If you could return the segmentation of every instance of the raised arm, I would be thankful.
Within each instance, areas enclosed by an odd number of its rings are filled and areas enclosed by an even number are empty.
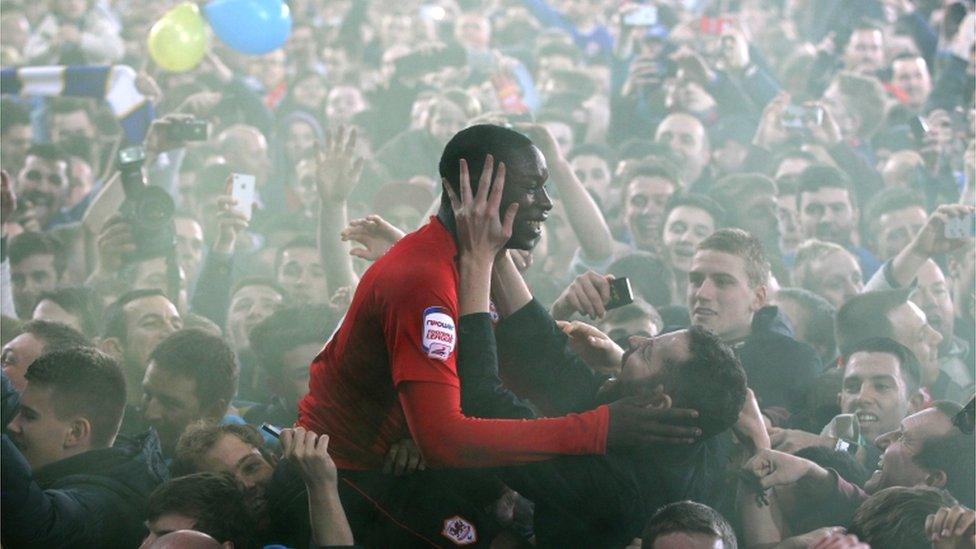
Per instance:
[[[329,295],[333,295],[341,288],[358,284],[358,278],[353,270],[348,243],[342,239],[341,234],[347,223],[346,199],[358,181],[362,170],[363,158],[355,156],[356,131],[340,127],[335,135],[330,132],[327,136],[325,145],[317,153],[317,187],[319,198],[318,243],[320,258],[326,277]]]
[[[559,147],[555,139],[545,126],[535,124],[520,126],[540,149],[547,161],[551,177],[555,184],[566,212],[569,223],[579,241],[585,258],[592,262],[604,261],[613,254],[613,241],[611,233],[604,217],[598,206],[577,177]]]

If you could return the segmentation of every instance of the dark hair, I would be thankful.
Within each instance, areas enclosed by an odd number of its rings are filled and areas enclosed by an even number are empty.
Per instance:
[[[203,458],[220,440],[225,435],[235,436],[243,442],[257,449],[262,449],[264,442],[262,437],[252,425],[230,424],[219,424],[204,420],[191,423],[181,435],[178,441],[173,461],[170,469],[174,477],[200,472]]]
[[[146,289],[134,290],[124,293],[105,310],[105,325],[102,331],[102,338],[116,338],[124,343],[127,338],[127,329],[124,308],[127,304],[140,299],[156,296],[163,297],[170,300],[162,290],[154,289]]]
[[[29,333],[43,342],[44,352],[51,352],[55,350],[62,350],[68,348],[90,346],[91,342],[87,337],[75,329],[63,323],[43,320],[31,320],[20,325],[18,334]]]
[[[110,446],[120,427],[126,400],[126,388],[124,376],[118,362],[113,358],[91,347],[74,347],[47,352],[39,357],[28,367],[25,378],[31,386],[43,386],[51,389],[53,408],[56,416],[62,420],[74,415],[81,415],[91,422],[91,445],[100,449]]]
[[[303,248],[310,248],[318,250],[317,243],[315,237],[308,235],[299,235],[286,242],[278,248],[275,259],[274,270],[275,277],[281,265],[284,253],[290,249]]]
[[[10,240],[8,251],[11,265],[17,265],[29,257],[37,255],[52,255],[54,268],[58,277],[62,275],[66,268],[66,260],[64,252],[64,247],[61,241],[47,233],[28,231],[15,236]]]
[[[675,407],[699,410],[700,416],[693,423],[702,429],[702,437],[707,438],[729,429],[737,420],[746,398],[746,373],[730,347],[711,331],[701,326],[689,326],[691,359],[682,363],[665,363],[664,371],[659,380],[671,397]]]
[[[969,508],[973,508],[976,503],[976,474],[976,453],[972,450],[976,444],[973,434],[965,434],[954,430],[946,435],[931,437],[923,440],[921,448],[912,460],[920,467],[929,471],[942,470],[946,476],[946,485],[943,487],[964,505]]]
[[[957,502],[944,490],[927,487],[890,487],[873,494],[855,512],[850,532],[872,547],[891,549],[913,549],[930,546],[930,541],[925,533],[925,523],[928,515],[936,513],[942,506],[953,507]]]
[[[708,506],[697,502],[689,501],[682,501],[666,505],[658,509],[648,521],[641,536],[641,549],[653,549],[656,540],[660,537],[668,534],[681,532],[705,534],[721,539],[724,549],[737,549],[737,542],[735,534],[729,523],[720,513]]]
[[[679,172],[668,163],[651,160],[647,160],[636,163],[629,164],[621,176],[621,180],[626,187],[635,179],[639,177],[657,177],[665,179],[673,183],[676,191],[680,190],[683,185]]]
[[[487,154],[492,154],[495,163],[502,162],[509,164],[512,160],[525,153],[525,149],[534,145],[530,139],[517,131],[500,126],[488,124],[479,124],[461,130],[450,139],[444,149],[439,162],[439,173],[442,179],[446,179],[453,190],[459,193],[459,167],[461,158],[467,162],[473,192],[477,191],[477,183],[484,166],[484,162]],[[441,201],[447,201],[445,196]]]
[[[217,411],[216,418],[223,416],[237,389],[238,369],[233,352],[222,338],[197,329],[182,329],[170,335],[156,346],[151,353],[149,359],[155,363],[156,367],[182,377],[194,379],[196,388],[196,396],[203,410],[214,411],[214,406],[220,401],[224,402],[223,409]]]
[[[798,177],[798,189],[796,197],[797,210],[802,210],[802,194],[807,193],[812,193],[824,188],[839,188],[847,191],[850,202],[854,206],[855,197],[850,179],[845,173],[834,167],[822,164],[808,166]]]
[[[30,114],[28,107],[18,101],[5,98],[0,103],[0,110],[4,114],[0,119],[0,134],[5,134],[15,126],[31,125]]]
[[[821,296],[806,289],[789,287],[778,290],[775,298],[791,300],[802,308],[806,315],[808,329],[806,334],[808,342],[815,347],[825,349],[832,353],[836,352],[835,321],[836,308]],[[825,358],[825,363],[837,355]]]
[[[46,161],[67,163],[69,159],[63,150],[54,144],[46,143],[36,143],[31,145],[24,157],[34,156]]]
[[[75,97],[56,97],[47,102],[47,110],[48,114],[61,114],[72,113],[78,111],[84,111],[91,116],[92,106],[91,100]]]
[[[866,292],[850,297],[840,308],[837,313],[835,331],[836,337],[841,354],[847,356],[856,343],[862,340],[881,337],[893,338],[894,332],[894,327],[888,317],[889,312],[906,303],[912,289],[893,289]]]
[[[252,526],[255,522],[247,506],[243,491],[230,473],[198,473],[169,480],[157,487],[150,495],[148,500],[147,519],[151,522],[168,513],[178,514],[196,520],[192,529],[209,535],[221,543],[232,542],[235,548],[248,548],[254,546]]]
[[[604,322],[625,322],[636,319],[649,318],[659,329],[663,329],[664,323],[659,312],[651,305],[639,297],[635,297],[634,301],[627,305],[608,311],[604,318]]]
[[[82,286],[60,288],[52,291],[42,292],[38,297],[37,302],[48,300],[56,304],[70,314],[78,318],[81,329],[85,336],[93,337],[99,334],[99,323],[102,317],[102,301],[93,289]]]
[[[251,348],[268,374],[275,375],[282,371],[282,355],[297,346],[313,343],[323,344],[337,323],[331,307],[324,305],[302,305],[278,310],[257,324],[250,332],[248,336]]]
[[[731,204],[741,203],[742,198],[762,193],[776,197],[777,190],[776,185],[770,177],[759,173],[737,173],[725,176],[718,180],[710,191],[718,203]]]
[[[725,209],[715,200],[705,195],[697,193],[676,193],[668,199],[663,218],[666,220],[672,211],[681,206],[701,209],[711,216],[716,230],[725,226],[727,222],[726,213]]]
[[[664,307],[670,305],[672,298],[673,272],[664,261],[654,254],[642,251],[635,251],[621,257],[611,264],[607,272],[618,278],[625,277],[629,278],[636,296],[641,298],[656,308]]]
[[[763,250],[762,243],[755,237],[742,229],[734,228],[724,228],[714,232],[698,244],[697,250],[712,250],[730,254],[742,258],[745,262],[745,268],[749,286],[754,288],[767,283],[770,275],[770,265]]]
[[[847,351],[842,355],[845,366],[855,353],[884,353],[892,355],[898,360],[900,373],[906,384],[909,397],[916,392],[921,385],[921,366],[917,358],[911,350],[892,339],[887,337],[875,337],[855,342],[847,347]]]
[[[872,474],[854,456],[848,452],[820,446],[811,446],[794,452],[795,456],[809,460],[823,467],[835,470],[840,477],[862,488]]]

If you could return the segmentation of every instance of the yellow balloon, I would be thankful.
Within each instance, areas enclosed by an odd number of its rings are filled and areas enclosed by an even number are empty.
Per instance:
[[[184,72],[195,68],[203,58],[208,40],[205,23],[196,4],[184,1],[168,12],[155,23],[151,29],[147,41],[149,53],[154,62],[167,71],[176,72]]]

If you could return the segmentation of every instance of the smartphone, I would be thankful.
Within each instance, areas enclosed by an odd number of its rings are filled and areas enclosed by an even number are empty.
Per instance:
[[[781,124],[784,129],[793,130],[801,130],[807,127],[808,123],[818,127],[823,122],[823,111],[822,107],[816,106],[789,105],[784,108],[781,117]]]
[[[963,217],[953,217],[946,223],[944,228],[945,238],[954,239],[970,238],[976,236],[976,219],[973,214],[969,214]]]
[[[269,434],[275,438],[275,439],[279,439],[281,434],[281,428],[265,422],[261,425],[261,430]]]
[[[914,116],[909,121],[909,126],[912,134],[918,143],[922,143],[929,131],[929,127],[926,121],[921,116]]]
[[[232,183],[231,195],[237,202],[234,209],[244,215],[250,220],[253,206],[256,201],[255,175],[232,173]]]
[[[184,142],[191,141],[204,141],[208,139],[209,131],[209,124],[206,120],[189,119],[185,120],[175,120],[167,124],[167,135],[171,140]]]
[[[633,292],[628,277],[615,278],[610,283],[610,300],[605,306],[605,310],[612,310],[632,303],[634,300]]]
[[[641,5],[624,15],[623,20],[623,24],[627,26],[655,26],[658,22],[658,14],[657,7],[652,5]]]

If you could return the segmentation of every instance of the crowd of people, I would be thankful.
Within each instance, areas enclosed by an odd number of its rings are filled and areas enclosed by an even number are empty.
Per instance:
[[[2,389],[0,536],[3,547],[486,547],[959,548],[976,546],[974,403],[976,372],[976,5],[970,0],[518,0],[288,0],[294,23],[284,47],[258,57],[237,52],[214,38],[198,68],[180,73],[163,71],[150,61],[145,36],[171,3],[140,0],[0,0],[0,58],[3,68],[128,65],[156,114],[141,143],[132,143],[105,100],[19,93],[5,85],[0,106]],[[254,193],[237,195],[235,183],[250,179]]]

